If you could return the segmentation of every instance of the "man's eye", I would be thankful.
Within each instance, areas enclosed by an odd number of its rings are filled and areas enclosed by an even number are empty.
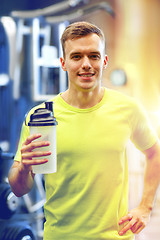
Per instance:
[[[72,58],[73,59],[77,60],[81,58],[81,56],[79,55],[76,55],[72,56]]]
[[[98,55],[94,55],[96,54],[90,56],[91,59],[96,59],[94,60],[100,59],[100,56]]]

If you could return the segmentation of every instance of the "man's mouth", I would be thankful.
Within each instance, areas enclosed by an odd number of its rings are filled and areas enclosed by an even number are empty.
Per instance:
[[[79,73],[78,76],[83,77],[91,77],[95,75],[94,73]]]

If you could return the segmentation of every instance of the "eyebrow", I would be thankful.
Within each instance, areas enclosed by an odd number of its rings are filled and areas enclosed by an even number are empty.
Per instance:
[[[70,54],[70,57],[75,56],[73,55],[81,54],[81,52],[74,52]]]
[[[98,51],[92,51],[88,54],[97,54],[101,56],[101,53]],[[82,52],[74,52],[70,54],[70,58],[71,57],[78,54],[82,54]]]

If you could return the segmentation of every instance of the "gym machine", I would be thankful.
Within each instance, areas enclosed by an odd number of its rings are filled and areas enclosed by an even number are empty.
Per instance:
[[[0,147],[0,240],[36,240],[35,234],[32,229],[28,215],[29,214],[24,214],[21,210],[21,206],[20,199],[14,195],[15,194],[11,191],[10,184],[9,186],[7,175],[8,177],[8,172],[13,162],[14,155],[10,153],[6,153],[2,152],[2,150]]]

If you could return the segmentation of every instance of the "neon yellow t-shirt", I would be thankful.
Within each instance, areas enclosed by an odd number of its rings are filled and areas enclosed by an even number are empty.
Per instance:
[[[120,228],[118,222],[121,217],[127,214],[128,210],[128,168],[126,156],[126,146],[129,139],[131,139],[139,149],[144,150],[152,146],[156,141],[156,136],[153,132],[141,108],[134,100],[116,91],[105,89],[105,93],[103,99],[96,105],[88,109],[78,109],[67,104],[60,95],[54,98],[54,114],[58,122],[57,131],[57,173],[49,174],[45,174],[46,202],[44,208],[46,220],[44,228],[44,240],[103,240],[119,240],[117,239],[129,240],[134,239],[134,235],[129,231],[121,237],[118,233]],[[20,146],[29,133],[28,127],[24,125],[23,124]],[[20,161],[20,147],[14,159]],[[34,108],[29,114],[33,113]],[[30,119],[28,115],[27,121]]]

